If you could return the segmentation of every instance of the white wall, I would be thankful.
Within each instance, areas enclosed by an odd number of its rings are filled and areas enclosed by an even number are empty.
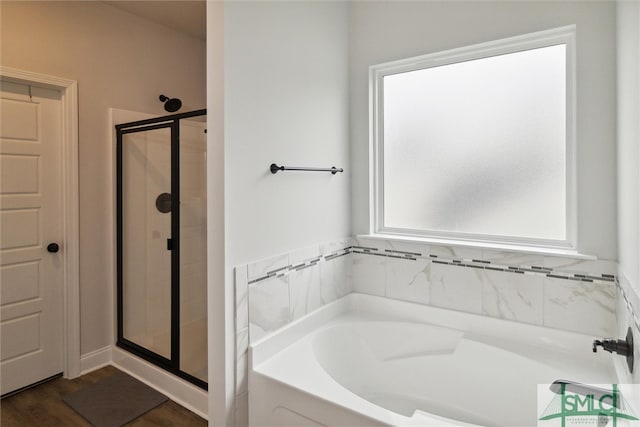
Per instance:
[[[22,2],[2,1],[1,38],[2,65],[79,81],[80,266],[81,324],[81,351],[83,355],[112,343],[112,306],[106,302],[112,301],[113,283],[113,233],[114,221],[111,131],[108,112],[110,107],[161,115],[166,114],[157,97],[162,93],[183,99],[183,112],[205,107],[205,43],[98,1],[66,2]]]
[[[348,145],[347,4],[334,2],[230,2],[225,5],[224,38],[225,100],[226,193],[227,197],[228,266],[251,261],[281,252],[349,235],[349,150]],[[290,166],[344,167],[346,172],[333,176],[329,173],[289,172],[270,173],[269,164],[274,163]]]
[[[640,4],[636,1],[618,1],[617,6],[617,75],[618,83],[617,92],[618,98],[617,102],[618,168],[618,244],[620,271],[625,274],[631,283],[640,290],[639,264],[640,260],[640,147]]]
[[[621,288],[618,292],[617,316],[618,320],[618,337],[624,337],[628,327],[633,327],[636,342],[640,336],[640,202],[640,19],[640,3],[636,1],[617,1],[617,134],[618,148],[618,225],[619,279]],[[640,349],[636,345],[636,358],[634,376],[629,375],[623,358],[616,358],[620,371],[627,374],[619,382],[636,383],[640,382],[640,371],[639,367]]]
[[[368,119],[368,66],[380,63],[572,24],[577,24],[577,113],[579,244],[580,251],[608,259],[616,259],[616,218],[615,79],[615,2],[455,2],[445,1],[411,2],[393,1],[389,2],[354,2],[350,4],[350,57],[352,205],[352,227],[355,234],[368,233],[369,158]]]
[[[224,183],[226,282],[224,290],[215,290],[219,300],[209,300],[209,325],[214,329],[210,334],[210,357],[210,420],[213,425],[232,425],[234,404],[234,266],[295,249],[350,235],[348,105],[348,57],[347,4],[335,2],[267,2],[225,2],[224,10]],[[343,167],[346,173],[280,172],[273,176],[268,169],[271,163],[290,166]],[[246,397],[236,410],[239,424],[246,423]],[[227,315],[215,314],[224,304]],[[210,275],[209,291],[213,283]],[[208,51],[215,54],[210,44]],[[214,315],[219,321],[213,324]]]
[[[222,2],[215,0],[207,0],[207,56],[206,60],[207,76],[206,80],[207,116],[207,312],[208,354],[208,409],[210,425],[217,426],[231,425],[233,411],[234,383],[234,337],[233,332],[234,306],[234,296],[233,287],[228,286],[232,272],[225,270],[225,177],[224,104],[223,25],[224,19]]]

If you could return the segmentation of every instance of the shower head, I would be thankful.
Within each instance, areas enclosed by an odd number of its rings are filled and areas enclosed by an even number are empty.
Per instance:
[[[159,100],[164,103],[164,107],[167,112],[175,112],[181,108],[182,106],[182,102],[180,99],[176,98],[170,98],[164,95],[160,95]]]

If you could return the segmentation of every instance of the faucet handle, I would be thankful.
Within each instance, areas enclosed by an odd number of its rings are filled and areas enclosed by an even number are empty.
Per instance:
[[[593,345],[594,352],[598,348],[596,347],[600,346],[606,351],[613,353],[617,353],[623,356],[627,355],[629,351],[628,345],[626,341],[613,339],[614,338],[606,338],[601,340],[594,340]]]
[[[592,349],[594,353],[597,352],[597,347],[600,346],[606,351],[620,355],[626,358],[630,373],[633,373],[634,357],[633,335],[630,326],[627,331],[627,335],[625,340],[618,340],[611,338],[602,339],[602,340],[597,339],[593,341]]]

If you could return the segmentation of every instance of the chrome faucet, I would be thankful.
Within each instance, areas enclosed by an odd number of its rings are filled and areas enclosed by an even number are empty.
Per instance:
[[[626,357],[627,362],[630,372],[633,373],[634,357],[633,335],[632,334],[631,328],[628,328],[626,340],[618,340],[609,338],[600,340],[594,340],[592,349],[594,353],[597,352],[597,347],[599,346],[611,353],[616,353],[622,356]]]

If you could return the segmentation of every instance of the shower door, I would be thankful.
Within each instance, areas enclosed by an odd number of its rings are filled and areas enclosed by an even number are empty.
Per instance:
[[[206,389],[206,305],[201,305],[206,299],[206,257],[201,253],[205,250],[206,222],[204,177],[205,151],[204,124],[202,109],[201,111],[117,125],[117,288],[118,346]],[[185,171],[181,171],[181,157],[186,158]],[[184,218],[181,222],[181,205],[185,207]],[[181,245],[181,233],[188,238]],[[181,252],[188,254],[189,259],[181,258]],[[181,276],[187,282],[181,285]]]

